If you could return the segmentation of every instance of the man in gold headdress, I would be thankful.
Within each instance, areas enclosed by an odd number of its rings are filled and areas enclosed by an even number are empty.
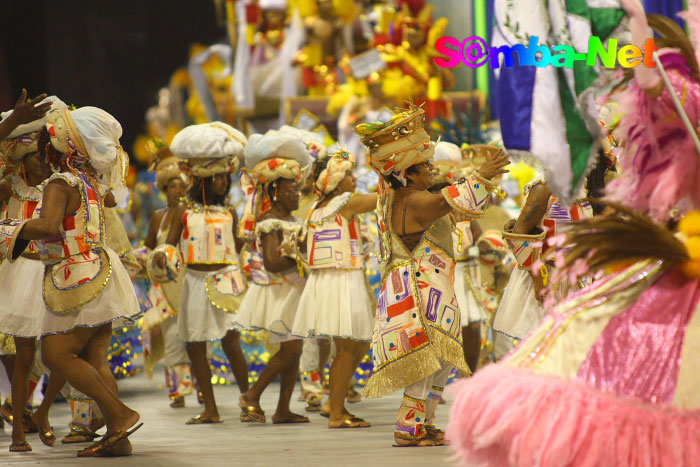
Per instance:
[[[369,151],[370,165],[381,175],[377,211],[380,241],[380,258],[385,264],[383,284],[380,294],[372,341],[374,372],[366,387],[367,397],[378,397],[404,387],[404,396],[393,435],[398,446],[431,446],[444,444],[444,433],[435,428],[435,410],[453,366],[468,375],[469,371],[463,356],[460,313],[453,288],[455,263],[452,242],[452,226],[446,215],[454,210],[471,217],[480,217],[492,190],[491,179],[504,172],[503,168],[510,162],[502,152],[489,157],[476,173],[442,189],[438,194],[427,191],[434,184],[432,162],[434,146],[425,130],[425,111],[413,106],[385,123],[361,124],[356,129]]]

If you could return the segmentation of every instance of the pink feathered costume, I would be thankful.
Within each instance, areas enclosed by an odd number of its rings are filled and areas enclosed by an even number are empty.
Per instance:
[[[660,261],[644,260],[617,272],[572,295],[552,309],[544,322],[501,363],[484,368],[471,378],[456,384],[453,393],[456,397],[447,434],[450,444],[468,465],[519,466],[700,466],[700,280],[687,278],[678,267],[663,268]],[[650,213],[657,220],[666,220],[670,209],[683,199],[696,208],[700,206],[700,157],[675,110],[667,88],[659,98],[650,99],[634,81],[624,93],[629,112],[623,120],[627,154],[622,161],[622,177],[612,187],[612,196],[636,209]],[[671,50],[659,53],[672,83],[694,126],[700,122],[700,89],[682,55]]]

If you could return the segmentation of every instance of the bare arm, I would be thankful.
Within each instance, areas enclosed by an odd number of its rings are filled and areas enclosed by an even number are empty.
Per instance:
[[[0,204],[1,204],[6,201],[10,198],[12,194],[12,190],[10,186],[10,184],[8,180],[3,180],[1,181],[0,182]]]
[[[296,266],[296,262],[290,258],[282,256],[280,250],[282,232],[278,231],[274,231],[262,235],[261,239],[263,250],[263,260],[265,269],[269,272],[274,273],[280,273]]]
[[[172,215],[170,226],[169,234],[166,243],[176,246],[178,243],[183,230],[182,218],[187,208],[187,206],[183,203],[182,203],[176,207]]]
[[[237,213],[234,208],[230,208],[230,212],[232,216],[233,224],[233,234],[236,250],[238,252],[240,252],[245,244],[245,241],[239,237],[238,232],[238,227],[239,221]]]
[[[42,206],[40,217],[29,221],[25,224],[20,234],[20,238],[28,240],[38,240],[50,237],[56,234],[66,213],[75,211],[79,206],[79,195],[76,188],[68,185],[62,181],[58,180],[48,184],[43,191]]]
[[[347,219],[351,219],[356,215],[372,211],[376,209],[377,198],[377,194],[355,194],[349,199],[347,204],[338,212]]]
[[[649,37],[649,28],[644,7],[639,0],[622,0],[622,6],[630,19],[630,29],[632,36],[632,43],[641,48]],[[644,66],[637,66],[634,70],[636,80],[640,87],[652,97],[658,97],[663,91],[663,82],[659,74],[655,69]]]
[[[157,247],[157,237],[159,228],[165,214],[165,210],[157,210],[153,215],[149,223],[148,233],[146,238],[143,244],[152,250]]]
[[[483,233],[482,229],[476,220],[471,220],[470,223],[470,229],[475,243],[479,238],[480,238]]]
[[[407,214],[412,216],[419,225],[426,227],[436,220],[448,214],[453,209],[444,197],[439,193],[434,194],[426,191],[414,192],[407,200]]]
[[[514,226],[513,233],[518,234],[531,234],[534,229],[539,226],[543,218],[546,213],[551,193],[549,189],[543,182],[532,187],[529,193],[524,207]]]
[[[410,197],[409,210],[417,222],[424,227],[450,212],[453,209],[440,193],[434,194],[426,192],[422,192]],[[478,171],[479,175],[486,180],[490,180],[502,174],[508,173],[508,170],[504,168],[511,163],[505,152],[501,151],[496,154],[487,158]]]

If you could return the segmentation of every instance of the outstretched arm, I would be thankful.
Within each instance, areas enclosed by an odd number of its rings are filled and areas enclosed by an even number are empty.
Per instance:
[[[442,217],[453,209],[447,201],[442,193],[433,194],[428,192],[421,192],[410,197],[408,206],[417,222],[425,226]],[[510,164],[510,160],[505,152],[501,151],[496,154],[487,158],[478,171],[478,175],[485,180],[491,180],[497,176],[509,172],[505,167]]]
[[[649,28],[643,4],[638,0],[622,0],[622,6],[630,19],[630,28],[633,44],[641,48],[645,43],[647,39],[652,38],[649,34]],[[636,80],[639,86],[647,92],[650,96],[655,97],[660,95],[663,91],[663,82],[656,69],[645,66],[637,66],[634,70]]]
[[[345,206],[340,210],[340,214],[347,219],[351,219],[356,215],[372,211],[376,209],[377,198],[377,194],[355,194],[350,198]]]

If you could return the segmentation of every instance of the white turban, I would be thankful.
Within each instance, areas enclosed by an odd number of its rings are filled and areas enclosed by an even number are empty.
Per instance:
[[[433,159],[435,162],[442,161],[446,161],[458,163],[462,162],[462,152],[459,146],[455,144],[448,142],[444,141],[440,141],[435,145],[435,149]]]

